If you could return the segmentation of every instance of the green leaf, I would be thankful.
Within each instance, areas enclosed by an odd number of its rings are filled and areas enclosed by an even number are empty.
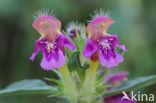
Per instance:
[[[59,71],[55,69],[54,68],[53,72],[56,73],[56,74],[61,80],[62,77]]]
[[[59,97],[63,96],[61,97],[65,96],[64,92],[60,92],[47,96],[50,97],[58,97],[59,95]]]
[[[78,41],[79,49],[78,50],[82,52],[83,52],[83,51],[85,47],[86,42],[85,39],[82,38],[82,39]]]
[[[80,40],[80,36],[77,29],[76,30],[76,37],[78,41]]]
[[[84,64],[82,67],[79,56],[79,51],[75,51],[69,58],[68,61],[67,65],[68,63],[68,67],[71,72],[73,71],[77,71],[78,74],[80,78],[81,79],[85,78],[83,77],[85,74],[85,70],[88,69],[89,65],[88,64]]]
[[[70,70],[71,71],[80,70],[84,70],[88,68],[90,66],[86,64],[82,66],[81,65],[79,55],[79,51],[75,51],[69,58],[68,62],[68,66]]]
[[[58,80],[51,78],[44,78],[45,80],[53,82],[57,84],[58,86],[56,87],[64,88],[64,87],[63,83],[59,80]]]
[[[81,28],[83,37],[85,40],[86,42],[87,38],[86,29],[85,24],[82,24]]]
[[[10,85],[6,88],[2,90],[0,90],[0,96],[7,96],[16,95],[20,95],[35,94],[49,94],[56,93],[57,91],[57,89],[55,87],[49,86],[44,82],[40,80],[36,79],[32,80],[24,80],[17,82],[14,83]]]
[[[106,83],[102,83],[104,84],[99,85],[96,89],[97,92],[101,94],[108,86],[110,84]]]
[[[136,90],[137,89],[144,88],[148,86],[152,85],[156,83],[156,75],[152,75],[152,76],[141,77],[133,80],[131,80],[122,84],[118,87],[111,90],[112,91],[103,92],[102,96],[110,96],[122,93],[123,91],[127,92],[126,91]]]
[[[105,75],[108,71],[108,69],[105,69],[97,78],[95,85],[95,87],[99,85],[100,83],[101,85],[101,81],[102,82]]]

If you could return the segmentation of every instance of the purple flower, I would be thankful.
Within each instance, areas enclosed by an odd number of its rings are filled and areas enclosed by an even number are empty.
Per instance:
[[[125,79],[128,75],[130,73],[126,72],[121,73],[117,73],[113,71],[111,71],[109,70],[105,75],[103,79],[104,84],[105,83],[109,83],[115,87],[119,85],[120,85],[120,84],[124,79],[125,81]],[[108,91],[112,89],[112,87],[108,87],[107,89]]]
[[[135,103],[137,102],[133,100],[123,99],[121,98],[125,96],[122,94],[118,94],[118,95],[106,97],[103,98],[103,103]],[[129,72],[122,72],[124,73],[115,74],[115,75],[110,77],[109,79],[108,77],[106,82],[108,82],[115,86],[119,84],[121,82],[127,77],[128,73]],[[113,88],[107,88],[107,91],[109,91]],[[130,97],[127,92],[127,97],[128,95],[130,99]]]
[[[82,37],[82,35],[81,24],[77,22],[72,22],[68,24],[67,29],[67,34],[68,34],[70,38],[72,38],[73,41],[76,41],[76,31],[81,39]]]
[[[119,40],[118,42],[117,34],[113,35],[106,34],[106,32],[108,28],[114,21],[109,17],[101,16],[99,16],[97,17],[91,21],[91,23],[87,26],[86,30],[89,36],[83,54],[84,57],[89,58],[94,61],[97,60],[99,60],[101,64],[105,67],[110,68],[116,66],[120,63],[123,62],[123,58],[122,55],[118,54],[115,50],[116,47],[118,47],[124,50],[124,51],[128,51],[127,50],[124,45],[120,45]]]
[[[64,47],[66,46],[72,50],[74,50],[76,47],[60,32],[61,28],[61,23],[60,21],[56,19],[51,16],[46,16],[42,15],[44,16],[40,16],[34,21],[33,26],[41,35],[41,36],[37,41],[36,39],[36,43],[34,51],[30,59],[31,60],[33,61],[37,53],[40,51],[43,53],[43,57],[40,65],[41,65],[42,68],[46,70],[51,70],[56,68],[60,68],[65,62],[65,52]]]
[[[108,79],[107,82],[112,83],[110,84],[114,85],[118,84],[126,78],[129,73],[128,72],[124,72],[122,73],[116,74]]]

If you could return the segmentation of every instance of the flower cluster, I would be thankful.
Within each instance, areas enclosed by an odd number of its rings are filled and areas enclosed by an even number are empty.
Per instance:
[[[29,60],[33,61],[37,53],[41,51],[43,55],[42,60],[40,65],[43,69],[48,70],[59,69],[62,80],[63,78],[63,83],[59,81],[55,82],[61,84],[58,90],[62,89],[61,95],[66,96],[71,103],[78,102],[84,102],[91,103],[92,101],[96,102],[95,98],[99,96],[102,91],[108,91],[112,89],[108,86],[111,85],[117,86],[128,74],[127,72],[122,74],[115,75],[104,82],[103,77],[104,79],[108,78],[105,73],[101,73],[99,77],[96,74],[100,65],[101,68],[111,68],[116,66],[123,61],[123,56],[115,50],[118,48],[126,52],[127,50],[125,46],[120,44],[117,37],[117,34],[112,35],[107,32],[111,24],[113,24],[114,20],[104,13],[95,15],[91,21],[88,26],[83,28],[82,24],[76,23],[70,23],[67,29],[67,33],[61,31],[61,22],[52,15],[52,13],[46,10],[42,12],[40,11],[33,24],[33,28],[36,29],[41,36],[35,43],[35,48],[33,53]],[[119,94],[119,95],[111,97],[104,97],[103,102],[106,103],[123,103],[118,100],[123,96]],[[100,84],[109,84],[106,89]],[[80,52],[78,55],[74,56],[74,52]],[[83,67],[87,64],[90,66]],[[76,76],[74,71],[76,71]],[[83,97],[83,99],[79,98]]]
[[[94,61],[99,60],[101,64],[105,67],[110,68],[116,66],[120,63],[123,62],[123,58],[120,54],[116,53],[115,48],[118,47],[124,50],[124,51],[128,51],[127,50],[124,45],[121,45],[118,40],[117,35],[118,34],[112,35],[108,34],[107,32],[109,27],[114,21],[113,19],[107,16],[96,16],[98,17],[94,17],[92,21],[90,22],[86,28],[86,31],[88,35],[88,37],[85,48],[83,54],[84,57],[89,58]],[[62,66],[65,62],[64,51],[64,46],[66,46],[73,50],[76,48],[61,32],[61,22],[55,18],[51,16],[47,15],[41,15],[33,22],[33,27],[41,34],[41,38],[38,39],[40,40],[36,40],[36,46],[33,54],[30,59],[33,60],[38,51],[41,50],[43,53],[43,58],[41,63],[41,67],[47,70],[50,70],[54,68],[58,68]],[[81,37],[81,31],[79,26],[75,26],[73,22],[72,27],[73,28],[70,27],[67,32],[70,37],[74,40],[76,40],[76,30]]]

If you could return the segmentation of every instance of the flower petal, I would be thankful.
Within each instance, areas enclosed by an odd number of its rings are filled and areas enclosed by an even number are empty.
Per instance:
[[[44,15],[46,16],[41,16],[37,17],[32,26],[39,32],[42,36],[49,35],[49,37],[56,38],[57,37],[57,33],[59,33],[61,29],[61,22],[53,17],[52,16],[48,16]]]
[[[107,82],[111,82],[114,86],[115,85],[119,83],[125,79],[127,77],[128,73],[129,72],[122,72],[124,73],[116,74],[107,80]]]
[[[116,53],[116,55],[115,60],[118,64],[123,62],[124,59],[122,55]]]
[[[68,38],[62,34],[61,35],[61,42],[63,46],[66,46],[72,50],[73,50],[77,47],[76,46],[72,44]]]
[[[119,63],[123,62],[123,58],[120,54],[116,54],[116,57],[115,58],[111,57],[110,56],[109,60],[105,58],[101,50],[99,53],[99,55],[100,63],[104,66],[108,68],[111,68],[115,66],[118,66]]]
[[[96,38],[96,37],[100,35],[98,34],[106,34],[108,29],[113,22],[114,24],[114,20],[112,18],[105,16],[98,16],[94,18],[88,25],[86,29],[86,31],[90,37]]]
[[[98,49],[97,45],[92,42],[90,38],[88,38],[85,48],[83,52],[83,57],[90,58],[95,51],[96,53],[97,47]]]
[[[114,37],[116,38],[117,42],[117,47],[118,47],[122,49],[126,52],[128,51],[125,46],[126,45],[121,45],[118,40],[117,38],[117,34],[115,34]]]
[[[65,62],[65,57],[62,51],[60,50],[58,50],[58,60],[57,60],[53,57],[52,56],[51,60],[47,61],[47,60],[44,54],[43,53],[43,57],[40,65],[41,65],[42,68],[46,70],[51,70],[56,68],[60,68]]]
[[[32,61],[34,61],[34,59],[36,55],[39,51],[39,48],[37,46],[37,42],[34,50],[34,51],[32,55],[29,59]]]
[[[118,42],[117,46],[122,49],[126,52],[128,51],[125,46],[126,45],[120,45]]]

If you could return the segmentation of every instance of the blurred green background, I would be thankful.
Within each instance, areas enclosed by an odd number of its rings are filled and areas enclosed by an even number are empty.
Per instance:
[[[155,49],[156,41],[156,4],[156,0],[94,0],[0,0],[0,89],[5,88],[9,84],[13,82],[25,79],[43,79],[44,77],[48,77],[52,78],[56,76],[53,72],[47,72],[40,68],[41,54],[37,56],[34,62],[29,61],[29,57],[30,57],[33,51],[35,44],[35,40],[39,38],[40,35],[32,28],[32,24],[34,20],[32,16],[34,15],[35,11],[40,10],[43,8],[47,8],[54,9],[55,13],[62,23],[62,31],[65,27],[70,21],[77,20],[86,24],[89,19],[90,21],[90,15],[95,9],[104,8],[111,11],[111,16],[116,22],[109,28],[109,33],[113,34],[117,33],[119,37],[121,44],[125,44],[129,50],[126,54],[124,63],[120,64],[119,67],[120,70],[126,70],[130,72],[129,78],[132,79],[137,77],[149,75],[156,74],[156,47]],[[54,98],[47,98],[46,95],[32,95],[30,96],[18,96],[4,97],[0,97],[0,103],[58,103],[60,102],[55,102]],[[140,93],[152,93],[156,95],[156,89],[154,84],[153,86],[146,88],[142,89]]]

